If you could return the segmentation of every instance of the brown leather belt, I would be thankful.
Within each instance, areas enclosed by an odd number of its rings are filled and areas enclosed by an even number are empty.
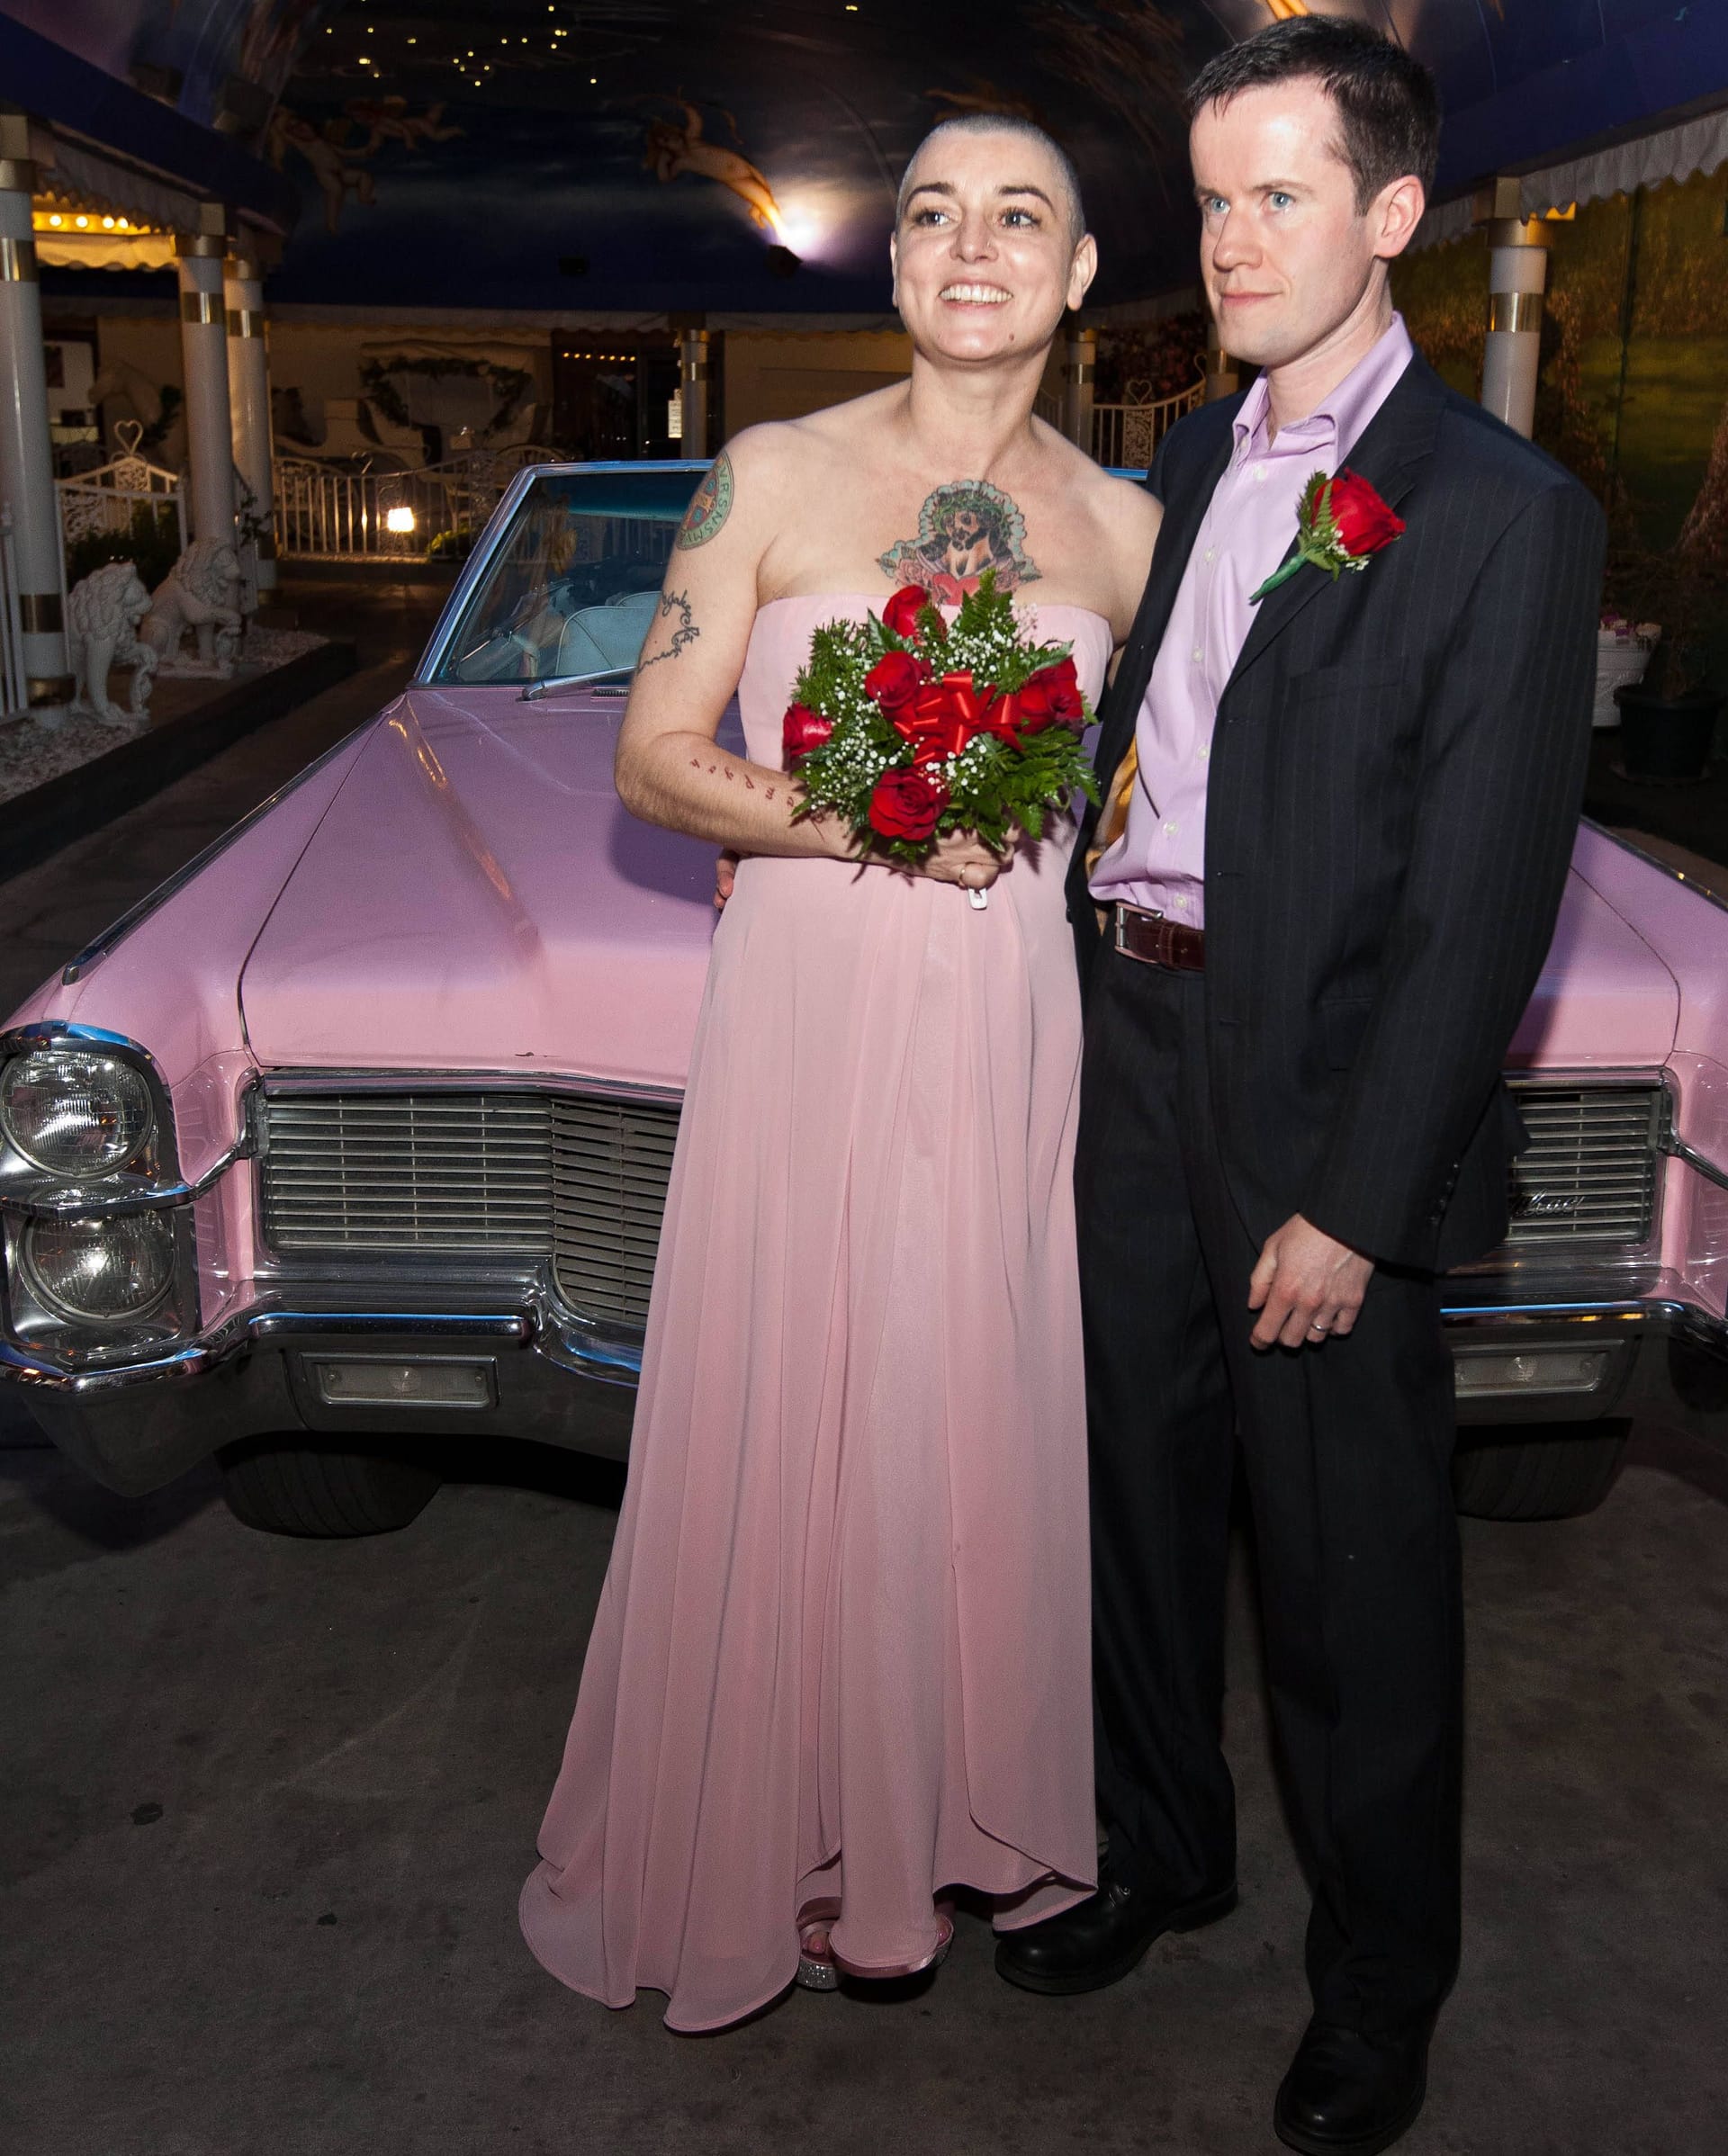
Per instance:
[[[1204,931],[1167,920],[1163,915],[1119,901],[1110,910],[1110,929],[1114,950],[1135,960],[1176,970],[1202,970],[1204,966]]]

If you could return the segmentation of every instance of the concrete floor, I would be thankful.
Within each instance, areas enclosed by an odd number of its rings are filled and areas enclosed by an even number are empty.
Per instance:
[[[769,2156],[814,2146],[851,2156],[1086,2151],[1214,2156],[1271,2151],[1270,2099],[1302,2019],[1301,1892],[1269,1764],[1246,1567],[1238,1568],[1228,1739],[1241,1792],[1243,1909],[1216,1930],[1160,1945],[1131,1980],[1090,1999],[1039,2001],[995,1979],[984,1926],[965,1915],[949,1966],[893,2000],[796,1994],[743,2029],[701,2040],[668,2035],[652,1995],[621,2016],[567,1995],[533,1964],[515,1931],[515,1900],[560,1750],[616,1511],[616,1471],[522,1447],[452,1454],[447,1488],[403,1534],[349,1545],[282,1541],[238,1527],[207,1469],[142,1502],[116,1499],[83,1479],[0,1406],[0,1998],[8,2070],[0,2078],[0,2150],[15,2156]],[[1728,1460],[1652,1431],[1599,1513],[1561,1525],[1465,1524],[1472,1689],[1465,1968],[1436,2048],[1431,2098],[1409,2156],[1706,2156],[1728,2145]],[[423,635],[436,594],[350,594],[327,588],[308,618],[361,629],[363,673],[0,893],[0,1003],[7,1007],[86,935],[391,692]]]

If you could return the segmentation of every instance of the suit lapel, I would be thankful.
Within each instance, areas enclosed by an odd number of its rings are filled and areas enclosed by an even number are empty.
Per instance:
[[[1417,482],[1423,463],[1432,452],[1435,432],[1446,393],[1444,383],[1418,355],[1414,356],[1342,466],[1368,481],[1394,510]],[[1232,687],[1310,604],[1334,587],[1335,580],[1325,571],[1309,565],[1257,603],[1249,633],[1220,700],[1220,714]],[[1297,542],[1292,538],[1285,561],[1295,553]],[[1360,573],[1373,576],[1372,559],[1368,570]]]

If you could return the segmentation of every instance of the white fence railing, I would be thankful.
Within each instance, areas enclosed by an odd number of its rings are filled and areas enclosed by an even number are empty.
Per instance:
[[[1094,403],[1092,409],[1090,453],[1095,461],[1106,466],[1138,469],[1148,467],[1158,443],[1174,421],[1203,402],[1203,384],[1198,382],[1190,390],[1158,400],[1140,394],[1120,402]],[[1061,396],[1041,391],[1035,400],[1035,414],[1059,431],[1066,431],[1066,417]]]
[[[187,543],[185,490],[182,476],[150,463],[138,449],[142,429],[137,421],[122,421],[114,428],[122,453],[108,464],[55,481],[65,547],[94,534],[131,535],[141,513],[161,524],[173,523],[177,552],[184,552]]]
[[[21,712],[27,706],[20,615],[10,510],[0,505],[0,714]]]
[[[1176,420],[1198,407],[1204,400],[1204,384],[1197,382],[1192,389],[1164,399],[1094,404],[1092,455],[1102,465],[1142,470],[1149,465],[1159,442]]]
[[[274,476],[274,526],[278,557],[330,561],[425,560],[435,543],[443,538],[452,554],[461,554],[487,519],[508,481],[526,465],[560,461],[560,453],[540,445],[523,445],[508,450],[475,452],[410,471],[349,471],[310,458],[278,453]]]

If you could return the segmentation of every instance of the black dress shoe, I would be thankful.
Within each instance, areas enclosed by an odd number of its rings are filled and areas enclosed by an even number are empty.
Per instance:
[[[1274,2123],[1279,2139],[1305,2156],[1377,2156],[1400,2138],[1416,2120],[1424,2102],[1430,2029],[1426,2023],[1400,2036],[1371,2039],[1352,2029],[1316,2021],[1309,2026],[1276,2098]]]
[[[1225,1917],[1238,1905],[1236,1882],[1184,1903],[1160,1898],[1108,1879],[1092,1897],[1058,1916],[1001,1937],[994,1962],[998,1973],[1021,1988],[1048,1995],[1067,1995],[1105,1987],[1128,1975],[1162,1933],[1192,1931]]]

